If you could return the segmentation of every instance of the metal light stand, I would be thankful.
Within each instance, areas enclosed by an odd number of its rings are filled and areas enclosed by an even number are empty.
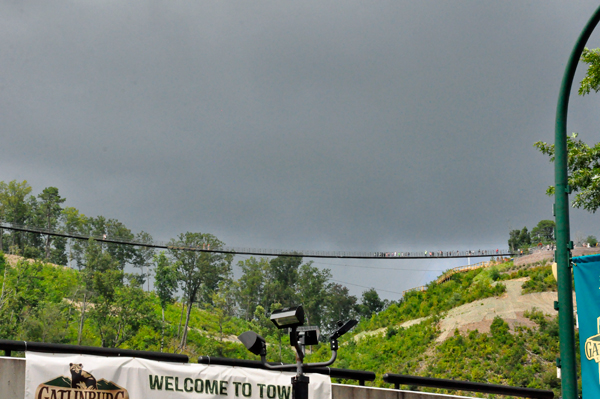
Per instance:
[[[292,327],[290,330],[290,342],[296,351],[296,375],[291,378],[292,388],[292,399],[308,399],[308,386],[310,381],[309,377],[303,374],[304,370],[319,367],[324,367],[333,364],[337,357],[338,343],[337,339],[340,337],[335,334],[330,338],[331,358],[325,362],[303,364],[303,360],[305,356],[305,346],[303,342],[304,338],[300,338],[296,327]],[[290,366],[282,365],[271,365],[266,362],[266,350],[261,355],[261,363],[268,369],[276,370],[288,368]]]
[[[305,370],[329,366],[336,360],[339,346],[338,339],[357,324],[357,320],[350,320],[345,323],[338,322],[338,329],[333,333],[329,339],[331,352],[331,357],[327,362],[310,363],[304,364],[305,350],[305,346],[318,343],[318,328],[305,327],[310,330],[304,330],[301,335],[297,329],[302,322],[290,327],[290,344],[296,349],[296,375],[291,378],[292,388],[292,399],[308,399],[308,387],[310,380],[308,376],[304,375]],[[242,341],[249,351],[260,356],[262,365],[267,369],[274,370],[289,370],[290,365],[272,365],[266,362],[266,340],[250,330],[237,337]]]
[[[280,329],[290,328],[290,344],[296,349],[296,375],[291,379],[292,387],[292,399],[308,399],[308,385],[310,381],[309,377],[303,374],[304,370],[325,367],[330,365],[337,359],[338,339],[359,323],[355,320],[350,320],[344,323],[340,321],[337,323],[338,327],[329,338],[331,351],[331,358],[325,362],[303,364],[306,346],[318,344],[319,340],[319,328],[314,326],[301,327],[304,323],[304,311],[302,305],[274,310],[269,319]],[[290,365],[270,365],[266,359],[266,339],[252,331],[246,331],[238,337],[250,352],[260,356],[263,367],[272,370],[289,370]],[[297,331],[300,326],[301,331]]]

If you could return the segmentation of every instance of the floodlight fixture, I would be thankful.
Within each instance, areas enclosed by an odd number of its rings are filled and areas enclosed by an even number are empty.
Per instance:
[[[285,308],[273,311],[270,317],[270,319],[275,325],[278,329],[292,328],[302,326],[304,323],[304,311],[302,305],[297,305],[299,306]]]
[[[256,333],[252,331],[248,331],[241,334],[238,338],[245,346],[249,351],[256,355],[262,356],[266,356],[266,342],[264,338]]]
[[[339,322],[338,323],[339,328],[334,332],[330,338],[330,340],[336,340],[340,337],[346,333],[351,329],[358,324],[358,321],[354,320],[350,320],[345,323]]]
[[[298,336],[301,345],[305,346],[310,345],[318,345],[320,336],[320,331],[319,327],[315,326],[305,326],[297,328]]]

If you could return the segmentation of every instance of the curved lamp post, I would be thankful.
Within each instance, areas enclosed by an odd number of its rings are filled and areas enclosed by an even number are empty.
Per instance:
[[[571,189],[568,185],[567,152],[567,120],[569,97],[576,68],[588,38],[600,20],[600,6],[592,16],[581,33],[572,51],[564,73],[558,99],[555,130],[555,206],[556,230],[556,243],[555,260],[557,264],[560,357],[557,363],[561,365],[562,391],[563,399],[577,399],[577,383],[574,330],[571,270],[571,250],[574,244],[570,240],[569,211],[569,203],[568,199]]]

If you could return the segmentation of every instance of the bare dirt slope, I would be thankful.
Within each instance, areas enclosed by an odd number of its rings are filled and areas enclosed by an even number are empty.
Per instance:
[[[438,338],[438,343],[444,340],[457,329],[461,332],[465,332],[477,329],[480,332],[489,332],[491,323],[497,315],[508,323],[512,329],[517,325],[533,327],[535,324],[523,316],[525,311],[530,311],[535,308],[546,314],[555,315],[554,303],[557,299],[557,292],[532,293],[523,295],[521,286],[529,277],[503,281],[506,286],[506,293],[500,297],[487,298],[457,307],[449,311],[440,323],[441,334]]]
[[[453,334],[457,328],[462,334],[476,329],[480,332],[489,332],[492,321],[497,315],[505,320],[513,330],[516,325],[532,327],[536,324],[524,317],[524,312],[536,309],[546,314],[555,315],[554,303],[557,299],[557,292],[532,293],[523,295],[521,287],[528,277],[501,282],[506,285],[506,293],[499,297],[487,298],[459,306],[448,311],[439,324],[441,334],[436,341],[441,342]],[[359,333],[355,336],[355,340],[360,340],[363,336],[385,334],[388,328],[382,328],[377,330]],[[428,318],[420,318],[401,323],[399,327],[407,328]]]

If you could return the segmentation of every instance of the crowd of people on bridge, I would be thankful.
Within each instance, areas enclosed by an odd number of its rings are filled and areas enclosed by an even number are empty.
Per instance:
[[[485,256],[487,255],[492,256],[496,256],[501,254],[505,251],[501,251],[498,249],[494,250],[483,250],[451,251],[444,251],[440,250],[436,251],[412,252],[375,252],[373,256],[377,257],[445,257],[472,256]]]

